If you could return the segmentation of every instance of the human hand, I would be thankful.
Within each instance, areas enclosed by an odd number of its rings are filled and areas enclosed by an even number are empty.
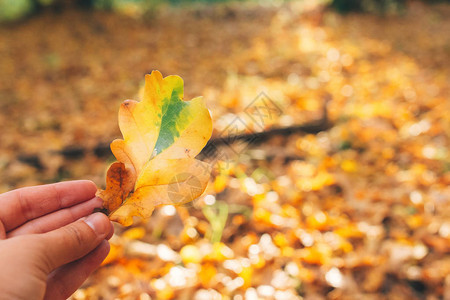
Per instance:
[[[95,197],[96,185],[89,181],[71,181],[41,186],[29,187],[11,191],[0,195],[0,299],[67,299],[101,263],[109,252],[109,244],[107,240],[113,235],[113,229],[112,224],[104,214],[100,213],[91,214],[93,209],[101,206],[101,199]]]

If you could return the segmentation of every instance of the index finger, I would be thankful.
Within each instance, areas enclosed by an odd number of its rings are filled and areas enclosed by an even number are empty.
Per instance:
[[[3,223],[7,232],[31,220],[36,218],[64,208],[70,207],[79,203],[92,199],[95,195],[97,189],[95,184],[91,181],[85,180],[79,180],[77,181],[70,181],[31,187],[27,187],[11,191],[4,194],[0,195],[0,219]]]

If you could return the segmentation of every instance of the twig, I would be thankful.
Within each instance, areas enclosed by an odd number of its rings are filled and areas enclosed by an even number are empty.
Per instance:
[[[303,133],[316,134],[322,131],[325,131],[332,127],[332,124],[328,121],[327,106],[326,103],[323,108],[322,119],[305,124],[278,128],[272,128],[265,131],[239,134],[230,136],[220,137],[212,137],[200,154],[205,157],[207,157],[215,153],[211,149],[225,145],[229,145],[239,141],[250,142],[253,144],[257,144],[265,141],[275,136],[288,136],[297,133]],[[72,159],[76,160],[81,158],[88,153],[92,153],[99,158],[105,158],[112,155],[110,148],[109,143],[100,143],[92,149],[88,149],[80,146],[69,146],[59,151],[53,152],[53,154],[61,155],[68,159]],[[39,155],[35,154],[29,155],[23,154],[18,156],[17,160],[34,167],[40,170],[45,168],[41,161]]]

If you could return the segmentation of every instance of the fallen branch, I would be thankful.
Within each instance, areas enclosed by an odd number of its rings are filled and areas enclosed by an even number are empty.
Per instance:
[[[230,145],[237,142],[246,142],[254,144],[259,144],[275,136],[288,136],[297,133],[316,134],[322,131],[325,131],[332,127],[332,125],[328,117],[328,103],[330,99],[326,97],[322,110],[322,117],[318,120],[310,122],[305,124],[286,127],[272,128],[268,130],[259,132],[244,133],[230,136],[211,138],[200,154],[204,157],[209,157],[215,154],[217,146],[226,145]]]
[[[237,142],[246,142],[254,144],[258,144],[276,136],[287,136],[298,133],[316,134],[322,131],[326,131],[333,126],[328,119],[327,108],[325,103],[323,110],[323,115],[321,119],[306,124],[277,128],[272,128],[268,130],[260,132],[245,133],[222,137],[213,137],[210,140],[202,151],[200,155],[204,157],[210,157],[216,153],[216,148],[225,145],[230,145]],[[61,155],[67,159],[79,159],[89,153],[91,153],[100,158],[105,158],[112,155],[110,148],[109,143],[99,143],[98,145],[91,149],[78,146],[69,146],[59,151],[54,152],[51,154]],[[34,167],[40,170],[45,168],[38,155],[34,154],[32,155],[19,155],[17,160]]]

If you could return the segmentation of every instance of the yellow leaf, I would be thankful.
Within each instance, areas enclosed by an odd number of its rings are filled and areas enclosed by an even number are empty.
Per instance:
[[[180,251],[180,255],[184,264],[192,263],[197,264],[201,262],[202,258],[200,251],[196,246],[192,245],[185,245]]]
[[[112,164],[107,173],[107,185],[106,190],[99,190],[97,194],[103,201],[103,205],[112,220],[127,226],[133,224],[132,216],[138,216],[144,218],[150,217],[155,207],[168,204],[179,205],[189,202],[200,196],[206,188],[210,175],[210,168],[208,164],[195,159],[211,137],[212,129],[212,123],[210,115],[201,97],[188,101],[183,101],[183,80],[177,76],[169,76],[164,79],[159,71],[153,71],[151,75],[146,75],[142,101],[126,100],[121,106],[119,112],[119,126],[124,138],[115,140],[111,143],[111,149],[118,161]]]

